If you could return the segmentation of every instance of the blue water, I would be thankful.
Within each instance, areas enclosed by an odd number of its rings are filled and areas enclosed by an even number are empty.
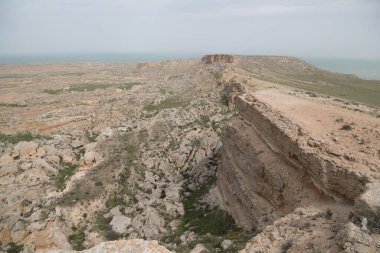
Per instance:
[[[325,58],[320,58],[302,57],[302,59],[315,66],[322,69],[334,72],[349,74],[353,74],[363,79],[367,79],[371,80],[373,79],[380,80],[380,60],[353,59],[347,59]]]
[[[199,57],[203,54],[134,54],[124,54],[113,53],[109,54],[69,54],[23,55],[0,55],[0,64],[20,64],[43,63],[81,62],[141,62],[154,61],[185,58]],[[353,74],[364,79],[375,79],[380,80],[380,60],[348,59],[325,58],[305,57],[300,57],[304,60],[319,68],[334,72]]]

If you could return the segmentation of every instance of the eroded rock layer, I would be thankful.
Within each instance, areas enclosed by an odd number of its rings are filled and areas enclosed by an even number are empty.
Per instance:
[[[292,98],[293,104],[288,103],[285,95],[260,93],[254,94],[243,94],[235,99],[238,115],[231,119],[225,131],[222,164],[218,171],[218,185],[224,199],[226,207],[240,226],[249,229],[269,223],[277,218],[290,212],[297,207],[316,206],[327,203],[340,202],[352,203],[363,191],[367,183],[378,181],[379,167],[375,152],[360,152],[360,145],[351,143],[347,141],[343,144],[329,139],[339,135],[343,139],[347,137],[347,131],[338,128],[339,123],[327,125],[331,117],[326,113],[336,109],[317,104],[313,105],[315,110],[320,110],[329,119],[324,122],[317,117],[313,118],[313,112],[310,112],[310,117],[299,112],[292,113],[299,106],[311,106],[312,102],[304,105],[302,99]],[[366,118],[355,120],[360,123],[354,127],[358,129],[365,128],[371,132],[371,127],[376,127],[378,122],[367,123]],[[314,128],[307,127],[313,120],[317,120],[316,124],[321,124],[325,132],[318,131],[318,127]],[[334,111],[334,115],[344,115],[341,109]],[[377,145],[375,133],[373,133],[373,145]],[[298,121],[294,115],[299,115],[303,119]],[[276,100],[271,106],[271,100],[279,98],[283,101]],[[360,133],[352,130],[353,137]]]

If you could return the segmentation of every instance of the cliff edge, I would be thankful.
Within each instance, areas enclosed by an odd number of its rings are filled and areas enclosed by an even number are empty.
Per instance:
[[[308,245],[318,245],[319,250],[336,248],[332,252],[338,252],[334,237],[341,226],[356,215],[358,226],[363,219],[371,221],[370,215],[365,216],[364,212],[353,212],[354,202],[361,203],[357,199],[365,192],[366,186],[379,181],[380,172],[379,161],[380,134],[379,130],[380,120],[376,118],[339,107],[313,99],[294,95],[287,92],[273,89],[266,89],[258,92],[240,95],[233,100],[238,114],[230,119],[227,125],[223,139],[223,148],[222,163],[218,170],[218,185],[226,208],[238,224],[245,229],[263,229],[262,233],[253,238],[252,244],[248,244],[245,252],[251,252],[256,246],[264,250],[256,252],[273,252],[285,246],[306,250]],[[374,199],[376,190],[372,189],[372,195],[366,199]],[[373,217],[379,214],[372,213]],[[308,229],[311,225],[314,229]]]

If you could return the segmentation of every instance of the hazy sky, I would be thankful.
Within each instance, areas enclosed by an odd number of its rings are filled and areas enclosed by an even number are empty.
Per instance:
[[[332,57],[380,58],[380,0],[207,0],[0,0],[0,54],[81,53],[218,53],[259,54]]]

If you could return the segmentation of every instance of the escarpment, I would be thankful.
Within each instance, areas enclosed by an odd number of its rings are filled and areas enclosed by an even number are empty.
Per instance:
[[[234,59],[235,58],[231,55],[221,54],[216,54],[214,55],[207,55],[202,58],[202,63],[206,64],[219,63],[232,63]]]
[[[239,225],[246,229],[250,229],[267,224],[299,207],[316,206],[331,203],[345,203],[350,207],[353,202],[364,190],[367,183],[378,181],[380,169],[374,148],[378,147],[378,134],[375,130],[379,123],[377,119],[372,118],[361,115],[354,115],[334,106],[324,105],[300,98],[292,97],[285,93],[269,91],[264,91],[253,94],[244,94],[234,99],[238,115],[231,118],[225,130],[223,142],[223,156],[221,165],[218,171],[218,184],[227,208]],[[366,148],[374,149],[365,152],[358,136],[371,141]],[[344,120],[355,122],[350,132],[345,130]]]

